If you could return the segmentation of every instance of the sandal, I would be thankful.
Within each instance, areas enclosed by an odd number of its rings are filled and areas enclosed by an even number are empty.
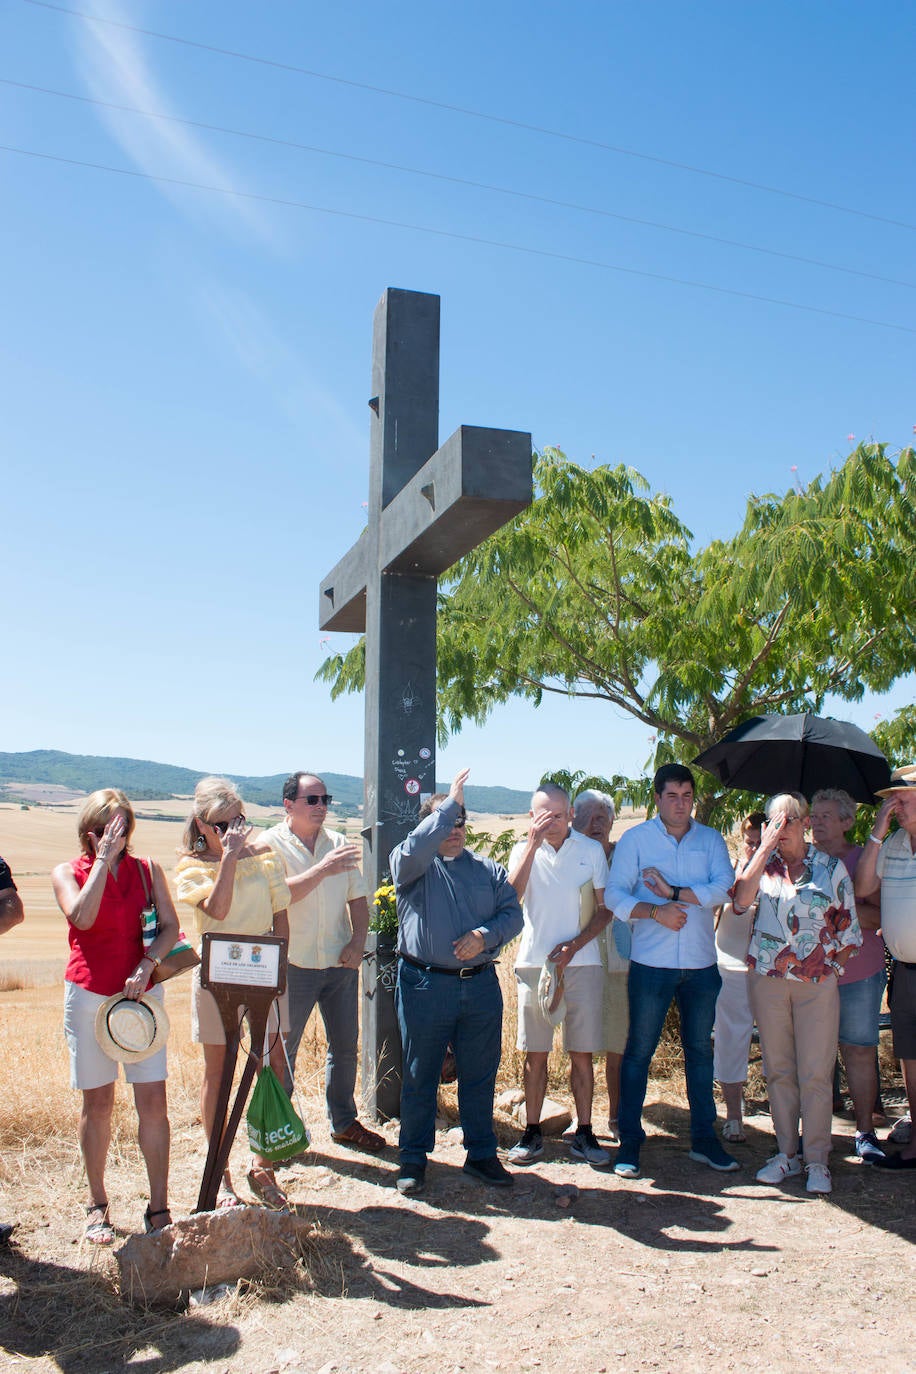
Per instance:
[[[745,1143],[746,1137],[741,1119],[727,1119],[724,1124],[721,1133],[724,1141],[731,1143]]]
[[[85,1239],[91,1243],[99,1245],[108,1245],[113,1244],[116,1238],[114,1230],[110,1223],[108,1208],[110,1204],[106,1203],[93,1203],[87,1206],[86,1210],[88,1218],[97,1215],[96,1221],[90,1221],[85,1230]]]
[[[272,1170],[263,1166],[255,1166],[247,1172],[247,1180],[252,1191],[267,1208],[279,1211],[286,1211],[290,1209],[287,1197],[277,1184]]]
[[[216,1201],[216,1210],[227,1210],[244,1207],[245,1205],[237,1195],[231,1185],[223,1182],[220,1187]]]
[[[152,1213],[148,1204],[143,1217],[144,1233],[148,1235],[157,1233],[166,1227],[172,1224],[172,1219],[170,1213],[170,1209],[166,1208]],[[168,1220],[154,1225],[154,1218],[160,1218],[165,1216]]]

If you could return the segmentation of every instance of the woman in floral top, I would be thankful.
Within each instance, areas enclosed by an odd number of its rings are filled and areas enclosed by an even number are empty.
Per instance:
[[[734,886],[734,906],[738,912],[759,901],[748,953],[748,993],[760,1035],[778,1152],[756,1175],[760,1182],[777,1183],[802,1172],[798,1152],[800,1116],[804,1126],[804,1159],[809,1193],[830,1193],[831,1183],[828,1161],[831,1144],[833,1068],[837,1050],[839,1019],[838,979],[850,954],[862,943],[851,880],[841,860],[820,852],[807,842],[808,804],[801,794],[787,793],[770,798],[760,849]]]

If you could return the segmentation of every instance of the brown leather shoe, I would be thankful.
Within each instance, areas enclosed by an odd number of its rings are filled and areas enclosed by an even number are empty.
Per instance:
[[[377,1154],[384,1150],[388,1143],[383,1136],[368,1129],[356,1118],[345,1131],[338,1134],[332,1133],[332,1138],[335,1142],[370,1153]]]

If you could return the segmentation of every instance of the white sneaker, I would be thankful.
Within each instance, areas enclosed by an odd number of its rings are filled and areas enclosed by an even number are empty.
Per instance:
[[[819,1163],[806,1164],[807,1183],[806,1188],[808,1193],[829,1194],[832,1190],[831,1172],[827,1166]]]
[[[777,1153],[756,1173],[756,1180],[765,1183],[778,1184],[784,1181],[787,1177],[800,1175],[801,1171],[801,1161],[797,1155],[790,1158],[783,1153]]]

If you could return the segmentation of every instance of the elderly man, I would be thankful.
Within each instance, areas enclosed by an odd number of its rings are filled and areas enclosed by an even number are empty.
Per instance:
[[[0,857],[0,935],[5,933],[24,920],[24,913],[21,899],[19,895],[8,864]],[[7,1244],[14,1228],[13,1224],[0,1224],[0,1244]]]
[[[385,1139],[359,1122],[354,1097],[357,1063],[358,1027],[358,975],[368,928],[368,909],[365,886],[359,870],[360,845],[347,842],[345,835],[324,826],[331,799],[320,776],[300,771],[289,776],[282,793],[287,820],[263,833],[263,840],[283,859],[290,891],[288,987],[289,1017],[287,1091],[291,1091],[297,1051],[307,1022],[317,1002],[327,1035],[326,1101],[333,1139],[343,1145],[376,1154],[385,1148]]]
[[[631,935],[629,924],[613,918],[597,943],[605,973],[602,1010],[603,1046],[605,1053],[605,1074],[608,1099],[608,1130],[612,1143],[619,1143],[618,1123],[620,1070],[628,1032],[628,1007],[627,988]],[[613,797],[594,789],[587,789],[577,795],[573,802],[572,828],[600,843],[609,864],[615,847],[610,838],[616,812]]]
[[[523,903],[524,929],[514,967],[518,986],[518,1048],[525,1051],[524,1080],[526,1103],[526,1130],[508,1156],[512,1162],[530,1164],[544,1152],[540,1120],[547,1084],[548,1057],[553,1043],[554,1022],[541,1009],[538,988],[543,966],[548,960],[563,972],[565,1007],[565,1043],[570,1057],[570,1080],[577,1113],[577,1127],[571,1142],[571,1156],[597,1166],[608,1165],[611,1155],[598,1144],[591,1125],[594,1086],[593,1055],[603,1049],[602,1012],[604,973],[596,939],[611,918],[603,903],[608,867],[601,844],[571,829],[572,812],[567,791],[552,783],[543,783],[532,796],[528,838],[516,844],[509,859],[509,879]],[[586,909],[583,929],[583,901]]]
[[[396,892],[399,924],[396,1002],[403,1053],[398,1191],[413,1195],[424,1187],[427,1156],[434,1145],[438,1082],[447,1046],[451,1044],[456,1062],[459,1112],[467,1154],[462,1171],[486,1183],[505,1187],[513,1178],[498,1159],[492,1104],[501,1052],[503,997],[493,962],[499,951],[522,929],[522,913],[504,868],[465,849],[464,787],[469,769],[457,773],[448,794],[436,794],[421,805],[419,824],[389,856]]]
[[[859,860],[854,879],[856,898],[868,898],[880,891],[881,928],[885,943],[895,960],[890,1005],[894,1052],[901,1061],[911,1120],[916,1103],[916,766],[910,765],[896,770],[892,775],[891,785],[877,794],[886,798],[878,813],[863,854]],[[916,1169],[916,1141],[912,1137],[900,1152],[873,1159],[875,1166],[892,1169]],[[900,827],[890,836],[889,829],[892,816]]]
[[[608,904],[618,918],[631,921],[633,935],[629,982],[629,1032],[621,1070],[620,1143],[614,1172],[624,1177],[638,1177],[640,1147],[646,1136],[641,1121],[650,1065],[672,1000],[676,1000],[680,1014],[691,1124],[690,1158],[724,1172],[741,1167],[724,1149],[715,1135],[716,1111],[713,1090],[713,1057],[711,1036],[721,979],[718,971],[714,932],[714,908],[726,901],[735,875],[721,834],[692,820],[695,788],[692,772],[681,764],[666,764],[656,771],[654,782],[656,816],[625,832],[617,843],[608,888]]]

